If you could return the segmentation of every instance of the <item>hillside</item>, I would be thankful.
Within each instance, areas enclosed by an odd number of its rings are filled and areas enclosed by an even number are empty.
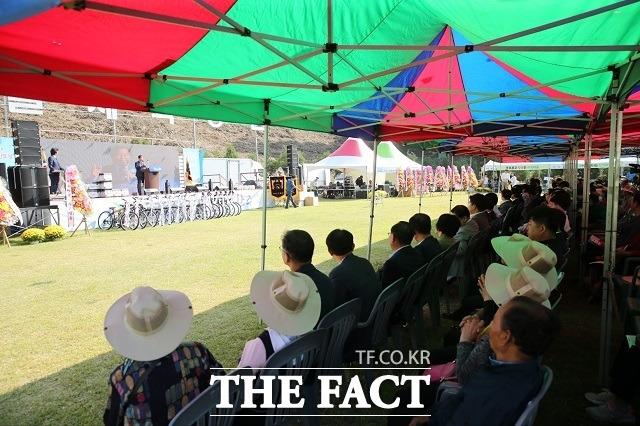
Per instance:
[[[39,121],[42,138],[49,138],[75,140],[88,140],[110,142],[114,142],[114,120],[108,119],[105,111],[96,109],[90,112],[88,107],[52,103],[46,102],[41,115],[9,113],[9,119]],[[172,125],[167,117],[153,117],[149,113],[118,110],[115,125],[116,141],[126,143],[137,143],[189,147],[194,146],[194,120],[175,116]],[[196,120],[195,131],[196,146],[206,151],[209,156],[223,156],[228,146],[233,146],[240,156],[255,156],[255,143],[257,134],[259,155],[263,156],[263,132],[254,132],[249,125],[224,123],[219,127],[213,127],[204,120]],[[323,158],[326,153],[335,150],[346,139],[328,134],[275,127],[269,129],[269,157],[278,157],[288,144],[296,145],[307,161],[312,162]]]

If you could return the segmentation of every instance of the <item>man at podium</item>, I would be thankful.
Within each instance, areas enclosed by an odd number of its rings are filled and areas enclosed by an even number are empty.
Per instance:
[[[143,195],[145,186],[144,171],[147,167],[144,162],[143,155],[138,155],[138,161],[135,162],[136,175],[137,181],[137,189],[138,195]]]

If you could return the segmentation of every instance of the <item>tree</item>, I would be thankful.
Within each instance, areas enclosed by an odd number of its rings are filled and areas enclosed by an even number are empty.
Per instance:
[[[237,158],[239,157],[237,152],[235,148],[231,145],[230,145],[226,147],[225,158]]]

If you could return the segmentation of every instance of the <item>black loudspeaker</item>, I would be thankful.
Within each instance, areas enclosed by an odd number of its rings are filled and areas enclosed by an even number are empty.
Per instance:
[[[33,207],[46,206],[50,205],[49,185],[47,178],[47,170],[45,167],[25,166],[15,166],[9,168],[8,174],[9,188],[13,199],[18,207]]]
[[[298,158],[297,147],[296,147],[292,145],[287,145],[287,164],[289,168],[292,172],[298,168]]]
[[[41,150],[39,130],[39,126],[37,122],[33,121],[28,121],[14,120],[12,123],[12,132],[14,140],[14,150],[16,157],[16,165],[30,165],[39,166],[41,163]]]
[[[5,179],[6,182],[7,178],[8,180],[7,173],[6,163],[0,163],[0,177]]]

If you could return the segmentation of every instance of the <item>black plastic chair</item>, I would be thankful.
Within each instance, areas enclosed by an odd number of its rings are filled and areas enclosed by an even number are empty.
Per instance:
[[[416,348],[425,348],[426,344],[426,330],[424,326],[424,306],[428,304],[433,327],[440,324],[440,309],[437,279],[441,269],[443,260],[446,254],[445,250],[430,261],[425,270],[423,280],[422,290],[412,307],[413,311],[413,317],[415,324],[414,328],[416,336]]]
[[[317,325],[315,329],[326,329],[328,334],[327,339],[327,344],[324,346],[319,359],[318,366],[322,370],[317,370],[317,375],[322,375],[335,374],[332,370],[343,366],[343,352],[345,344],[349,336],[356,327],[358,322],[362,306],[362,299],[354,299],[339,306],[327,314]]]
[[[388,340],[388,329],[390,318],[395,308],[402,289],[404,279],[399,279],[386,287],[379,295],[367,321],[363,323],[359,323],[355,331],[363,341],[365,349],[374,349]],[[367,382],[367,387],[373,380],[373,372],[369,369],[365,369],[365,378]],[[363,367],[371,367],[371,365],[367,364]]]
[[[447,312],[450,312],[450,303],[448,289],[448,273],[457,253],[459,242],[457,242],[446,250],[436,277],[436,293],[433,301],[434,305],[437,305],[437,311],[431,313],[432,321],[435,327],[440,327],[440,317],[439,294],[442,289],[444,295]],[[430,308],[431,310],[431,303]]]
[[[414,306],[421,295],[423,291],[424,281],[424,274],[428,265],[424,265],[413,273],[407,280],[403,287],[400,297],[390,321],[390,331],[395,349],[401,350],[401,331],[403,327],[408,324],[413,347],[416,348],[416,341],[412,332],[413,326],[412,321],[412,317],[414,313]]]
[[[313,371],[312,369],[318,367],[319,358],[327,339],[327,329],[318,329],[310,332],[276,352],[267,360],[255,387],[260,388],[264,387],[263,378],[269,376],[300,376],[303,384],[309,382],[309,378]],[[312,412],[315,408],[307,401],[302,409],[284,408],[277,403],[281,398],[281,390],[279,381],[275,379],[272,383],[272,394],[274,403],[277,407],[267,409],[265,415],[265,426],[271,426],[289,423],[295,418],[291,415],[298,413],[303,414]],[[310,419],[316,421],[317,416]]]
[[[219,381],[209,387],[177,413],[168,426],[189,426],[193,425],[202,426],[227,426],[233,424],[233,416],[238,410],[243,395],[242,388],[242,378],[238,385],[230,382],[229,389],[229,401],[233,408],[218,408],[217,405],[221,402],[220,385]],[[251,368],[240,368],[229,373],[227,376],[234,376],[251,375],[253,373]]]

